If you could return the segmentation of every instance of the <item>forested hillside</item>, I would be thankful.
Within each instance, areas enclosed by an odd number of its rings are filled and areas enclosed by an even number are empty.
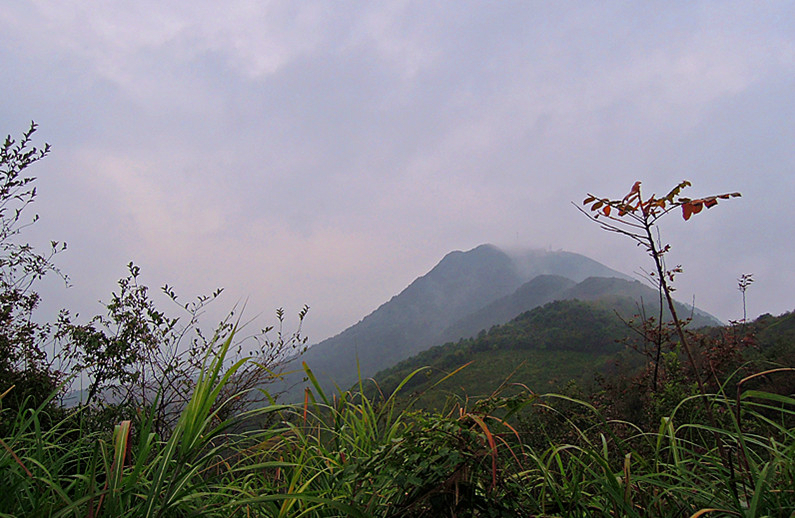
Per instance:
[[[482,332],[476,337],[434,347],[375,375],[375,383],[386,393],[390,393],[415,371],[421,371],[401,387],[407,398],[416,397],[418,407],[441,409],[452,400],[487,398],[496,393],[515,393],[518,386],[537,392],[562,390],[572,383],[584,390],[598,392],[597,378],[612,383],[614,379],[634,377],[643,368],[647,359],[643,352],[648,346],[630,321],[621,314],[633,306],[633,299],[616,297],[596,301],[566,300],[553,302],[524,313],[507,323]],[[764,315],[745,326],[738,325],[705,327],[692,326],[697,335],[721,341],[721,369],[738,368],[745,361],[774,365],[795,365],[795,315],[788,313],[777,317]]]
[[[570,381],[588,384],[593,378],[594,372],[602,371],[614,359],[617,352],[624,350],[633,333],[609,305],[604,303],[566,300],[553,302],[524,313],[507,323],[482,332],[476,337],[434,347],[377,374],[374,378],[386,393],[391,393],[405,377],[421,367],[429,367],[404,386],[404,390],[423,395],[417,405],[424,407],[442,408],[448,396],[479,398],[487,397],[505,384],[515,383],[539,392],[560,390]],[[465,365],[466,367],[444,382],[437,384],[443,377]]]

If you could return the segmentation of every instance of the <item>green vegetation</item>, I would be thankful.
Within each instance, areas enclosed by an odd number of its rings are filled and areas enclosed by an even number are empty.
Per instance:
[[[432,348],[379,373],[374,377],[379,385],[389,392],[413,371],[426,367],[405,386],[405,390],[422,395],[418,404],[424,408],[443,409],[449,395],[478,399],[489,396],[508,383],[516,382],[536,391],[561,390],[572,379],[582,384],[591,380],[595,369],[608,366],[624,348],[620,344],[630,339],[630,330],[611,307],[601,302],[587,302],[575,300],[556,301],[522,314],[507,324],[496,326],[474,338]],[[443,377],[466,363],[466,368],[443,383],[435,384]]]
[[[39,295],[30,289],[33,283],[48,273],[59,273],[49,260],[66,246],[52,241],[50,254],[44,255],[35,252],[31,246],[19,242],[19,235],[24,228],[36,221],[39,217],[33,216],[28,222],[23,218],[25,209],[35,200],[36,190],[32,184],[34,179],[23,175],[25,169],[45,157],[49,151],[49,146],[39,149],[31,145],[31,138],[36,129],[34,124],[17,142],[9,136],[0,149],[0,381],[0,393],[4,393],[4,407],[16,410],[27,404],[41,404],[59,384],[59,374],[53,369],[45,352],[45,345],[51,331],[50,326],[38,324],[31,316],[40,302]],[[14,391],[7,391],[10,386],[17,387]]]
[[[285,406],[268,405],[222,421],[217,399],[244,359],[225,372],[221,367],[231,341],[229,337],[208,360],[207,368],[168,438],[152,432],[152,414],[140,413],[108,430],[80,430],[68,419],[46,428],[41,425],[44,408],[23,409],[14,416],[10,432],[3,436],[0,466],[0,507],[4,516],[618,516],[692,516],[713,508],[728,516],[790,516],[795,510],[795,428],[795,398],[744,386],[736,399],[727,386],[707,399],[721,419],[718,429],[704,424],[699,395],[684,398],[653,427],[643,428],[622,419],[608,419],[604,407],[560,395],[538,395],[524,391],[509,397],[493,396],[470,407],[459,405],[445,413],[398,409],[395,398],[366,398],[360,390],[329,397],[318,388],[307,392],[305,405]],[[235,433],[245,420],[273,416],[273,426]],[[713,439],[717,434],[729,456],[725,458]]]
[[[190,318],[183,324],[153,306],[133,264],[107,306],[107,314],[79,325],[65,313],[51,326],[31,324],[38,297],[31,288],[35,280],[56,268],[28,245],[15,245],[22,211],[36,195],[22,171],[47,153],[29,147],[34,127],[17,144],[10,137],[3,148],[0,190],[1,248],[0,273],[0,516],[107,517],[237,516],[242,517],[495,517],[521,516],[566,517],[795,516],[795,425],[793,315],[764,316],[756,321],[697,331],[689,330],[669,305],[673,321],[650,318],[626,325],[606,302],[560,301],[528,312],[473,339],[432,349],[420,357],[425,363],[408,372],[409,362],[397,366],[377,382],[360,380],[353,389],[329,394],[306,364],[302,371],[310,382],[301,404],[279,406],[261,385],[277,373],[285,350],[301,350],[302,337],[279,330],[274,342],[264,339],[253,358],[238,350],[236,318],[223,322],[212,335],[202,334],[195,316],[211,296],[182,306]],[[90,387],[81,402],[69,408],[59,403],[69,376],[86,375]],[[61,346],[69,373],[57,371],[44,346],[52,341]],[[594,365],[608,365],[593,385],[566,382],[590,376]],[[712,198],[682,201],[688,215]]]

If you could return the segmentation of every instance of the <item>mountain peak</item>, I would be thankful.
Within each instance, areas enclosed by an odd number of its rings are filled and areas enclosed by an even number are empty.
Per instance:
[[[331,381],[343,387],[352,385],[359,376],[368,377],[382,369],[449,339],[455,340],[465,335],[447,336],[446,332],[464,318],[513,293],[525,283],[541,275],[551,276],[538,280],[536,288],[518,296],[539,301],[553,300],[555,294],[591,276],[627,277],[580,254],[559,251],[529,250],[506,252],[491,244],[484,244],[470,250],[450,252],[430,271],[414,280],[409,286],[357,323],[336,336],[329,338],[310,348],[302,357],[326,387],[332,386]],[[509,304],[503,315],[505,321],[518,315]]]
[[[421,278],[429,276],[439,272],[447,272],[448,270],[469,269],[475,269],[482,270],[490,268],[510,268],[511,258],[496,246],[488,244],[484,244],[467,251],[454,251],[446,254],[438,264],[427,274]]]

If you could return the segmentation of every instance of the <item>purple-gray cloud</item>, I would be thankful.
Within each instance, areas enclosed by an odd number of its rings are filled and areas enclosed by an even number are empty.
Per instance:
[[[39,138],[53,143],[53,154],[36,167],[40,196],[35,207],[43,218],[30,235],[39,241],[66,240],[71,249],[58,260],[74,281],[69,291],[47,283],[44,312],[66,305],[82,313],[97,313],[130,259],[138,262],[152,287],[168,282],[186,296],[226,286],[218,311],[246,299],[249,313],[312,305],[305,330],[315,342],[352,324],[432,267],[446,252],[486,243],[574,250],[631,274],[648,263],[631,242],[600,232],[570,205],[588,192],[619,197],[639,178],[648,192],[661,192],[685,178],[694,182],[693,195],[739,190],[745,194],[683,224],[674,217],[662,229],[674,248],[670,261],[684,264],[678,295],[725,320],[743,314],[735,278],[753,272],[757,281],[748,292],[750,314],[792,310],[795,275],[791,272],[795,153],[794,149],[795,30],[787,3],[708,2],[704,3],[362,2],[139,2],[125,6],[106,2],[4,2],[0,15],[1,113],[5,133],[19,134],[33,118],[40,124]]]

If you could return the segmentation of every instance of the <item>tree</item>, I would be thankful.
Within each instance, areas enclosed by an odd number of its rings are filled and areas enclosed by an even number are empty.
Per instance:
[[[747,322],[747,317],[746,294],[747,290],[754,281],[753,274],[742,274],[738,280],[738,289],[742,294],[743,316],[743,326],[745,326]]]
[[[32,145],[32,137],[38,127],[34,122],[18,141],[8,135],[0,149],[0,391],[2,408],[16,410],[24,405],[37,406],[46,400],[58,386],[61,373],[53,368],[52,359],[47,357],[44,346],[51,334],[49,325],[36,323],[32,316],[41,298],[32,288],[35,282],[49,273],[61,274],[52,261],[53,256],[66,248],[66,244],[53,241],[48,254],[38,254],[30,244],[19,241],[20,233],[38,220],[38,215],[25,219],[26,210],[36,198],[35,177],[26,176],[26,169],[46,156],[51,148],[47,143],[42,149]]]
[[[677,314],[672,295],[674,289],[672,285],[675,275],[683,270],[680,265],[670,269],[666,267],[665,256],[670,249],[670,245],[661,243],[658,225],[658,221],[673,210],[681,208],[683,218],[687,221],[695,214],[718,204],[718,200],[742,196],[738,192],[716,195],[693,199],[679,196],[682,190],[692,185],[689,181],[683,181],[672,189],[666,196],[658,198],[653,194],[644,200],[641,191],[641,182],[637,180],[626,196],[619,200],[600,198],[589,193],[583,202],[586,206],[590,205],[590,212],[577,208],[593,221],[598,223],[605,230],[627,236],[644,248],[653,260],[655,269],[647,275],[657,287],[667,304],[676,333],[692,367],[701,393],[706,394],[705,387],[690,344],[683,329],[683,323]],[[656,353],[654,383],[656,389],[657,370],[660,360],[662,343],[658,340]],[[662,326],[662,315],[658,325]]]

